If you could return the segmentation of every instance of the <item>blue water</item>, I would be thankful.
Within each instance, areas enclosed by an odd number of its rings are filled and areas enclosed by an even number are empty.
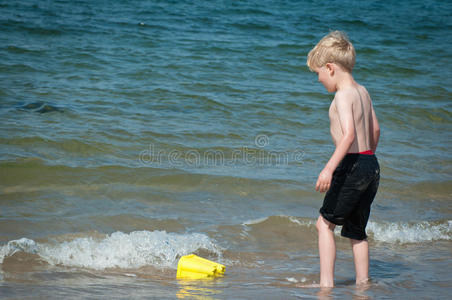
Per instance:
[[[376,297],[412,296],[441,297],[449,291],[450,272],[437,269],[450,264],[452,172],[452,79],[451,61],[452,4],[448,1],[244,1],[0,1],[0,248],[0,257],[6,257],[0,275],[0,292],[10,297],[22,297],[35,288],[41,296],[52,295],[48,282],[63,274],[72,280],[81,298],[91,295],[81,287],[95,266],[82,264],[90,254],[80,251],[74,263],[38,249],[43,245],[63,249],[62,240],[83,243],[85,237],[107,241],[106,235],[125,231],[124,242],[140,248],[142,241],[126,239],[145,229],[163,250],[174,233],[178,242],[170,245],[177,255],[187,254],[178,245],[188,238],[189,249],[198,247],[192,233],[200,233],[208,242],[199,246],[215,259],[224,260],[233,274],[212,286],[188,287],[188,293],[215,298],[308,297],[317,291],[295,289],[285,277],[310,282],[318,280],[316,248],[313,224],[323,196],[313,191],[317,176],[334,149],[329,135],[328,108],[333,95],[328,94],[306,66],[306,54],[329,30],[344,30],[358,51],[354,78],[368,88],[382,128],[381,142],[377,152],[382,169],[382,182],[372,210],[370,234],[375,251],[370,271],[376,282],[368,291],[356,291],[351,284],[353,269],[346,243],[339,247],[338,258],[347,261],[344,271],[338,271],[339,287],[333,294],[339,297],[362,293]],[[175,261],[162,265],[156,260],[148,260],[134,273],[161,297],[167,289],[174,298],[187,289],[173,280]],[[118,292],[118,286],[110,284],[128,272],[119,268],[119,275],[97,270],[99,295],[106,298]],[[54,285],[62,296],[72,295],[67,285],[59,280]],[[126,277],[123,288],[131,292],[138,279]],[[23,272],[22,253],[34,267]],[[251,269],[266,273],[268,279],[256,279]],[[107,244],[107,256],[118,244]],[[25,237],[39,244],[24,241],[8,243]],[[43,268],[33,255],[45,260]],[[123,254],[134,258],[134,251]]]

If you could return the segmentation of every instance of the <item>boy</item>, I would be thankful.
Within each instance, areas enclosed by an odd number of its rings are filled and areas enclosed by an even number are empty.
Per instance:
[[[319,237],[320,275],[320,287],[334,287],[334,268],[336,252],[334,236],[334,229],[336,225],[343,225],[341,235],[350,239],[354,258],[357,285],[368,282],[369,256],[368,244],[365,230],[370,212],[370,207],[378,188],[380,174],[379,165],[375,154],[379,139],[380,130],[371,99],[366,89],[353,80],[352,72],[355,62],[355,49],[345,34],[339,31],[333,31],[322,39],[308,54],[307,64],[310,69],[318,74],[318,79],[329,92],[336,92],[329,110],[331,136],[335,145],[335,150],[327,164],[319,174],[315,189],[320,192],[327,192],[316,225]]]

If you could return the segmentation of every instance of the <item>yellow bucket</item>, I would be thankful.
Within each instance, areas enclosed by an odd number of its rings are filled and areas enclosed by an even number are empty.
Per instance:
[[[177,279],[200,279],[221,276],[225,273],[225,266],[200,257],[193,254],[189,254],[181,257],[178,263],[177,274]]]

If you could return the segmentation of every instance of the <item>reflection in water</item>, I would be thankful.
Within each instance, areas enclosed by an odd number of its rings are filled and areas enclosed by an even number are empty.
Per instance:
[[[353,295],[352,299],[355,300],[366,300],[370,298],[370,297],[367,292],[370,288],[371,287],[371,283],[369,281],[358,285],[356,285],[354,294]],[[318,292],[317,293],[317,297],[319,300],[323,300],[332,299],[334,298],[332,293],[333,293],[334,288],[320,288]]]
[[[202,280],[177,280],[180,287],[176,295],[178,299],[185,299],[183,298],[205,300],[216,299],[215,296],[220,294],[221,290],[215,288],[214,279],[206,279]]]
[[[332,294],[333,288],[320,288],[318,292],[317,293],[317,298],[323,300],[329,299],[333,299]]]
[[[370,279],[369,281],[356,285],[355,292],[353,296],[353,299],[356,300],[366,300],[370,298],[367,292],[366,294],[366,291],[370,289],[371,285]]]

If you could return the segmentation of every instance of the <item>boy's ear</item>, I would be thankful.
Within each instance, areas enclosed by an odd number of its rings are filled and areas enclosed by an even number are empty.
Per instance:
[[[333,76],[334,74],[334,65],[331,63],[326,63],[325,67],[326,67],[330,75]]]

